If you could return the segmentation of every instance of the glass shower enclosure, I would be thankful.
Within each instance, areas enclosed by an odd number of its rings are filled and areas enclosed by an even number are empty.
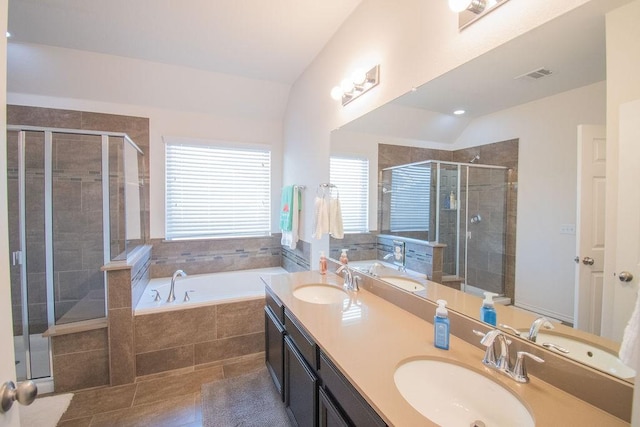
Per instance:
[[[382,233],[421,240],[444,245],[442,260],[443,282],[460,282],[462,291],[479,294],[486,290],[502,295],[505,291],[507,203],[508,185],[508,171],[507,167],[430,160],[387,168],[382,171],[380,199],[381,217],[380,229]]]
[[[124,134],[60,129],[8,126],[7,149],[10,269],[17,380],[50,378],[52,364],[49,339],[41,335],[52,326],[106,317],[105,274],[100,267],[113,260],[126,259],[127,252],[144,238],[145,226],[141,224],[142,176],[142,151]],[[127,212],[129,207],[137,213]]]

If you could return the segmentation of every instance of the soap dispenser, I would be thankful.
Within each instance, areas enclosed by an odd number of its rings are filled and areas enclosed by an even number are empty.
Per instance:
[[[493,297],[498,295],[498,294],[486,291],[484,292],[485,298],[482,305],[480,312],[480,320],[491,325],[496,326],[497,322],[497,317],[494,305]]]
[[[436,300],[438,305],[434,319],[434,346],[441,349],[448,350],[449,348],[450,322],[448,316],[448,312],[446,308],[447,301],[443,300]]]
[[[347,249],[342,249],[342,251],[339,259],[340,263],[344,265],[348,264]]]

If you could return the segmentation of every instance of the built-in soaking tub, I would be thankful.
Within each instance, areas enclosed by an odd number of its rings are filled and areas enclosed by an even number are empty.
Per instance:
[[[252,365],[264,366],[265,339],[264,324],[265,286],[261,278],[268,275],[288,273],[283,268],[275,267],[258,269],[186,276],[177,278],[175,285],[176,300],[170,304],[166,302],[169,293],[171,278],[152,279],[147,286],[135,309],[133,320],[134,335],[131,342],[135,349],[135,370],[138,377],[169,371],[199,366],[203,368],[201,372],[220,377],[220,369],[242,370]],[[161,301],[155,301],[154,289],[160,292]],[[185,291],[189,296],[189,301],[184,301]]]
[[[194,275],[176,278],[174,290],[176,298],[174,302],[168,303],[167,300],[170,290],[171,277],[165,278],[158,278],[150,280],[135,309],[135,315],[139,315],[219,304],[236,302],[265,297],[264,284],[260,276],[288,273],[281,267],[266,268]],[[160,301],[155,301],[156,290],[160,295]],[[185,293],[188,293],[189,300],[185,302]]]

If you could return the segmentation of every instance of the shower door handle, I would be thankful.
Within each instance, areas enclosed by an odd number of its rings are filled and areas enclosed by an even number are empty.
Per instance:
[[[22,263],[22,251],[15,251],[13,252],[12,253],[12,265],[14,266],[23,264]]]

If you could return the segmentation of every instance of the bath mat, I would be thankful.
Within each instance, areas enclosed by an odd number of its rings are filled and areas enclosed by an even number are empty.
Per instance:
[[[55,427],[72,400],[73,394],[68,393],[57,395],[38,398],[30,405],[26,406],[15,403],[19,408],[21,423],[22,426]]]
[[[282,401],[274,386],[266,367],[255,372],[202,385],[202,397],[203,427],[287,427],[291,426]]]

